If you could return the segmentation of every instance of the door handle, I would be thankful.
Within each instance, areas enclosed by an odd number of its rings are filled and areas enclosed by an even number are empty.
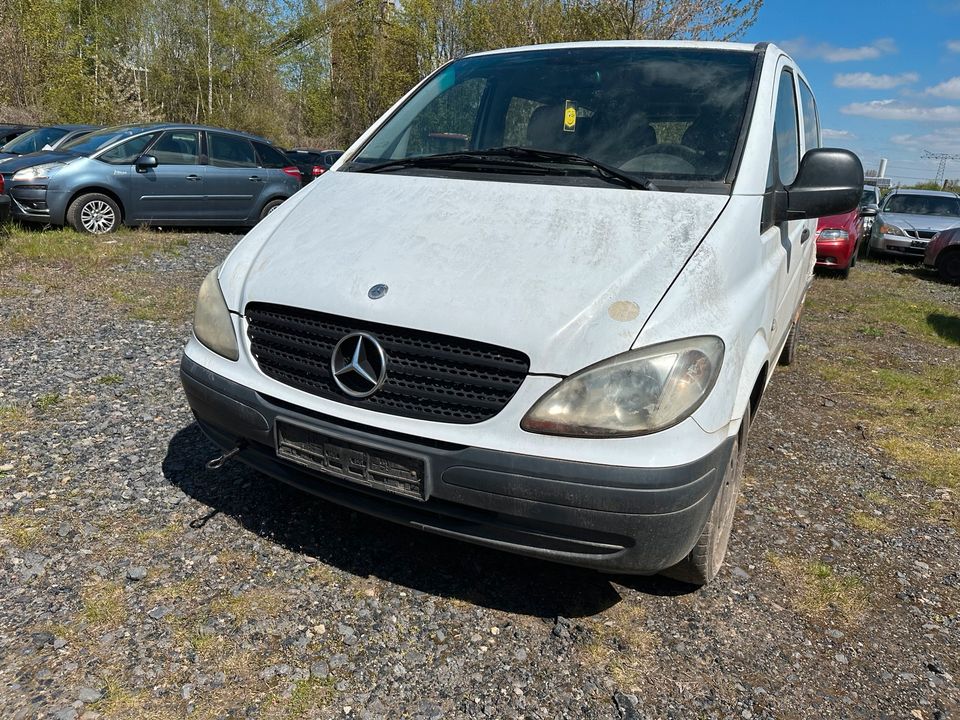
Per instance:
[[[810,237],[810,231],[808,228],[804,228],[801,234],[800,240],[801,244],[805,243]]]
[[[263,181],[261,177],[259,176],[253,175],[248,178],[248,180],[255,182],[261,182]]]
[[[192,182],[199,181],[201,180],[201,176],[194,174],[189,174],[191,175],[187,175],[185,179]]]

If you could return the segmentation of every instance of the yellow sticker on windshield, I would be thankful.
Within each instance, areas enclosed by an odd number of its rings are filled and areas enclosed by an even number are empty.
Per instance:
[[[575,132],[576,128],[577,114],[576,104],[572,101],[566,99],[563,123],[563,132]]]

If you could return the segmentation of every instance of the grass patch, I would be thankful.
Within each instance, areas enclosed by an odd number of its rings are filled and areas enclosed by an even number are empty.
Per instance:
[[[194,309],[196,297],[196,289],[192,282],[172,282],[170,277],[144,272],[129,272],[107,280],[105,287],[106,294],[112,302],[122,308],[131,319],[154,321],[181,321],[188,318]]]
[[[296,681],[289,698],[285,700],[276,695],[267,700],[267,714],[287,720],[301,720],[325,709],[334,695],[334,691],[330,681],[313,678]]]
[[[892,504],[892,499],[886,495],[876,491],[870,490],[865,492],[864,496],[866,500],[876,505],[885,506]]]
[[[889,525],[880,518],[870,513],[862,512],[854,512],[851,517],[851,523],[857,528],[881,535],[888,535],[891,531]]]
[[[59,404],[62,399],[60,393],[46,393],[38,397],[35,402],[36,407],[41,411],[45,411]]]
[[[827,564],[815,561],[805,561],[797,557],[779,556],[771,553],[766,557],[776,570],[789,590],[788,598],[796,609],[802,613],[816,617],[822,616],[831,611],[838,613],[849,622],[857,621],[864,613],[868,605],[869,593],[862,580],[854,575],[839,575]]]
[[[20,428],[26,417],[25,411],[20,407],[13,405],[0,405],[0,431],[5,432],[12,432]]]
[[[115,385],[119,384],[123,381],[123,377],[118,373],[113,373],[104,375],[96,379],[96,383],[100,385]]]
[[[589,631],[588,639],[579,651],[584,664],[592,669],[599,668],[614,680],[623,691],[628,692],[639,687],[642,679],[649,667],[649,656],[654,643],[654,635],[646,629],[646,617],[642,607],[626,599],[596,618],[582,621]]]
[[[125,263],[138,256],[146,256],[156,252],[173,253],[186,244],[186,239],[179,235],[139,229],[121,229],[109,236],[95,236],[77,232],[69,228],[53,229],[43,229],[14,226],[5,237],[0,237],[0,261],[7,265],[20,264],[70,269],[76,272],[88,272]],[[35,280],[42,282],[41,278],[33,276]]]
[[[254,617],[271,617],[280,613],[284,607],[287,600],[285,595],[276,590],[264,588],[246,591],[241,593],[222,596],[214,599],[210,605],[211,613],[217,615],[228,615],[234,618],[236,624],[241,624]]]
[[[108,581],[99,581],[84,588],[81,592],[81,599],[82,603],[81,616],[88,622],[95,625],[116,626],[123,624],[128,616],[122,583]]]
[[[11,543],[19,549],[27,549],[37,546],[43,534],[44,528],[35,518],[29,518],[19,515],[0,518],[0,537]]]
[[[941,488],[960,489],[960,450],[934,445],[935,440],[931,438],[910,438],[893,436],[883,438],[879,441],[880,446],[901,465],[911,469],[930,485]]]
[[[35,326],[36,322],[34,317],[23,314],[14,314],[0,323],[0,328],[12,334],[18,335],[25,334]]]

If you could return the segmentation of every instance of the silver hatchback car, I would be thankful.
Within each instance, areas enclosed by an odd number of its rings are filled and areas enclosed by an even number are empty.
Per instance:
[[[870,237],[870,251],[918,259],[922,259],[929,242],[938,232],[960,224],[960,197],[956,193],[920,190],[895,190],[886,196],[874,222]]]
[[[15,220],[73,227],[79,231],[99,234],[113,232],[121,225],[253,226],[300,188],[300,173],[294,164],[267,140],[252,135],[199,125],[147,124],[106,128],[68,143],[54,151],[30,154],[0,164],[0,173],[12,202],[11,215]]]

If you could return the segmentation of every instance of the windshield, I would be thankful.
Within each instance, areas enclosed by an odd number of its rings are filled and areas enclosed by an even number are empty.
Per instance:
[[[0,147],[0,152],[18,154],[25,154],[40,151],[45,145],[53,144],[67,134],[67,130],[56,128],[37,128],[21,135]]]
[[[888,213],[893,213],[955,217],[960,217],[960,199],[943,196],[898,194],[890,196],[883,210]]]
[[[876,193],[872,188],[863,190],[861,201],[861,205],[873,203],[876,203]]]
[[[58,149],[79,155],[87,156],[116,141],[140,133],[144,131],[144,126],[134,126],[132,127],[117,127],[107,128],[77,138],[66,143]]]
[[[466,58],[447,66],[403,105],[360,151],[350,169],[411,157],[514,146],[582,155],[639,178],[711,181],[723,180],[730,168],[747,107],[756,59],[754,53],[716,50],[636,47],[597,47],[513,52]],[[550,181],[565,182],[560,175]]]

